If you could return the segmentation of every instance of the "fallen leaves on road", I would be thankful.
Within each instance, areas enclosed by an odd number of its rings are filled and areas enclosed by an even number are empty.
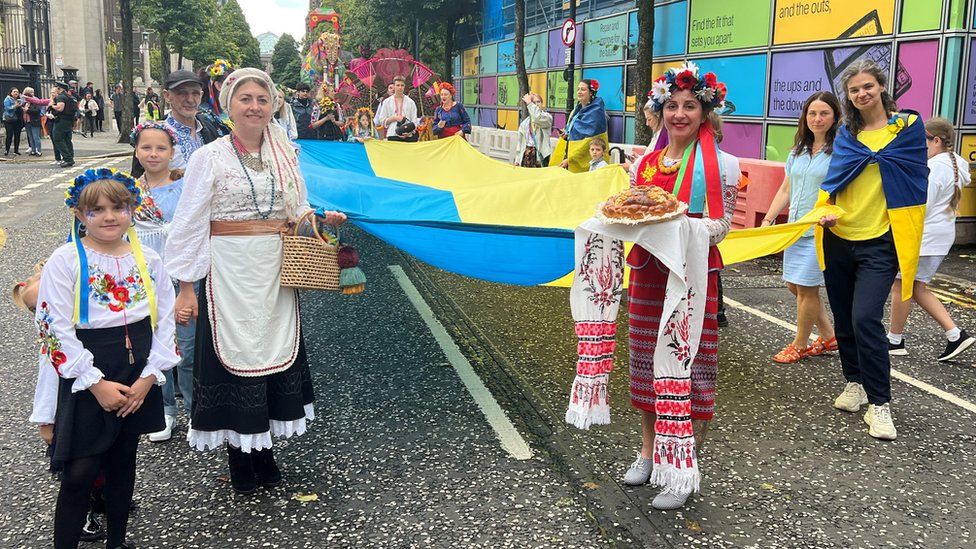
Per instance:
[[[759,485],[761,489],[775,493],[779,493],[781,489],[779,489],[773,485],[768,483],[763,483]]]
[[[594,490],[600,487],[599,486],[599,485],[593,482],[587,482],[582,485],[584,489],[590,490]]]
[[[292,499],[296,500],[300,502],[305,503],[316,501],[319,499],[316,493],[305,494],[301,493],[297,493],[293,495]]]
[[[694,533],[698,534],[702,532],[702,529],[700,525],[697,521],[686,519],[686,527]]]

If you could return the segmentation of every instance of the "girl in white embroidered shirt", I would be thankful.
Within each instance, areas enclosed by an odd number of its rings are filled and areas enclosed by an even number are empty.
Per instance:
[[[61,474],[61,484],[55,512],[54,548],[76,548],[89,505],[89,492],[93,481],[103,467],[106,474],[104,492],[107,508],[107,547],[127,547],[125,536],[135,477],[137,443],[140,435],[161,430],[164,426],[160,387],[165,379],[162,372],[172,368],[180,360],[175,350],[174,290],[157,253],[141,247],[132,226],[132,212],[141,199],[134,179],[122,172],[101,168],[80,175],[66,193],[66,204],[73,209],[76,219],[71,241],[54,251],[43,270],[35,315],[41,340],[40,367],[52,367],[60,377],[52,449],[52,470]],[[82,223],[85,228],[85,237],[80,239]]]

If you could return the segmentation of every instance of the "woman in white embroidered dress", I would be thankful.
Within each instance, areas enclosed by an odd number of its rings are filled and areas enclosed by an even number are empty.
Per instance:
[[[166,262],[173,277],[181,282],[176,306],[178,323],[198,316],[195,350],[194,385],[189,444],[201,451],[227,444],[232,486],[239,493],[254,493],[260,484],[270,488],[282,480],[271,450],[273,437],[288,437],[306,432],[306,421],[313,419],[313,392],[301,330],[296,290],[280,287],[282,246],[279,232],[310,209],[296,154],[283,130],[272,122],[275,87],[269,76],[261,70],[246,68],[235,71],[226,79],[220,93],[220,105],[235,123],[232,134],[204,146],[192,156],[184,176],[184,188],[166,245]],[[337,212],[323,212],[326,223],[343,223],[346,216]],[[194,281],[205,280],[198,301],[192,290]]]

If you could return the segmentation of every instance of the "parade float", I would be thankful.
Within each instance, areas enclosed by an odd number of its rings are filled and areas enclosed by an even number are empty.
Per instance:
[[[307,21],[308,36],[317,38],[310,42],[303,61],[302,79],[318,92],[319,98],[328,94],[340,107],[344,117],[350,117],[359,109],[365,107],[375,112],[378,104],[387,94],[387,89],[397,75],[405,76],[407,83],[406,93],[417,104],[419,117],[426,118],[431,116],[440,100],[437,94],[440,82],[439,76],[430,68],[403,49],[382,48],[372,54],[365,48],[360,48],[358,57],[353,58],[351,54],[342,50],[340,16],[335,10],[319,8],[310,12]]]

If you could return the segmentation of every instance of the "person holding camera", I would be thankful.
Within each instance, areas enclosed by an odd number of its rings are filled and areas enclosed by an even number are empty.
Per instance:
[[[393,141],[405,141],[414,142],[418,140],[419,136],[416,131],[417,107],[414,101],[404,94],[405,88],[405,77],[399,75],[393,78],[394,94],[383,101],[378,110],[377,119],[382,121],[382,125],[386,130],[387,139]],[[401,125],[405,127],[401,130]]]

